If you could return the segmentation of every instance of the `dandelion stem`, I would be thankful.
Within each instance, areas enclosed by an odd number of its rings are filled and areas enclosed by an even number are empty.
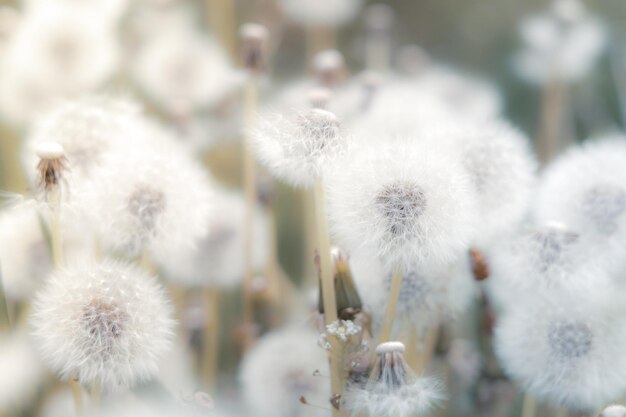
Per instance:
[[[83,414],[83,405],[82,392],[76,376],[73,376],[70,380],[70,386],[72,393],[75,408],[77,417]]]
[[[402,284],[403,274],[397,266],[393,272],[388,304],[384,319],[383,326],[380,334],[379,343],[390,341],[391,337],[393,322],[395,318],[398,300]]]
[[[207,389],[211,390],[215,388],[216,377],[217,373],[217,367],[219,355],[220,326],[219,315],[219,298],[220,296],[218,288],[210,287],[204,291],[206,305],[208,308],[208,315],[205,326],[203,342],[203,353],[202,360],[203,367],[202,372],[205,385]]]
[[[419,368],[424,372],[426,371],[431,360],[436,347],[439,334],[439,326],[433,326],[427,331],[422,348],[423,350],[421,357],[421,362]]]
[[[50,234],[52,250],[52,255],[54,264],[56,268],[63,266],[64,259],[60,223],[60,191],[59,187],[54,187],[49,194],[49,205],[51,209]]]
[[[534,399],[531,395],[527,394],[524,395],[524,396],[522,408],[521,417],[535,417],[536,409],[536,403]]]
[[[539,155],[541,160],[544,164],[550,161],[557,153],[562,145],[562,141],[564,110],[566,95],[566,86],[561,82],[557,81],[553,81],[546,84],[544,88],[541,107],[540,133],[537,146]]]
[[[330,254],[330,242],[327,221],[325,213],[325,195],[323,181],[321,178],[316,180],[314,192],[315,192],[315,209],[318,238],[320,265],[322,294],[325,323],[328,325],[338,320],[334,281],[334,277]],[[327,339],[331,345],[330,360],[331,382],[331,393],[333,397],[343,393],[343,384],[341,380],[340,351],[341,347],[338,340],[332,336]],[[333,417],[340,417],[340,411],[333,406]]]
[[[244,325],[249,326],[253,325],[253,298],[252,283],[254,271],[253,272],[252,256],[254,233],[253,227],[254,213],[257,202],[256,177],[256,164],[253,153],[250,136],[246,133],[245,141],[243,149],[243,170],[244,190],[246,202],[246,206],[244,222],[244,256],[243,317]],[[258,98],[258,86],[255,74],[250,74],[244,93],[245,121],[245,125],[248,129],[252,124],[256,113]]]

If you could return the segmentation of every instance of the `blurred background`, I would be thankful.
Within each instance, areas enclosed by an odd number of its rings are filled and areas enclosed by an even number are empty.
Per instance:
[[[392,66],[401,61],[407,45],[418,46],[429,60],[492,84],[501,96],[504,116],[518,126],[531,138],[538,137],[544,84],[526,81],[514,68],[514,55],[523,47],[519,30],[523,18],[549,10],[553,2],[537,0],[423,0],[366,1],[354,16],[313,42],[310,28],[287,15],[277,0],[36,0],[22,1],[0,0],[0,190],[9,193],[29,193],[21,162],[22,141],[43,111],[59,99],[71,98],[93,93],[108,93],[126,96],[143,103],[149,113],[178,130],[219,181],[227,186],[240,187],[241,122],[235,115],[240,99],[238,89],[183,112],[163,101],[141,79],[144,70],[147,77],[161,65],[159,59],[137,68],[144,55],[146,46],[158,34],[167,38],[191,27],[196,34],[213,38],[223,49],[229,69],[241,69],[241,49],[236,30],[245,22],[260,22],[270,30],[269,48],[261,103],[271,101],[277,91],[291,82],[312,76],[311,57],[325,47],[337,48],[344,55],[348,72],[356,75],[367,67],[367,5],[385,3],[395,12],[389,34]],[[596,0],[583,3],[588,12],[596,17],[607,33],[607,46],[589,72],[568,84],[563,113],[564,131],[569,143],[623,131],[626,114],[626,2],[619,0]],[[476,382],[470,389],[452,384],[450,390],[459,389],[458,403],[447,407],[444,415],[517,416],[521,399],[519,392],[503,377],[489,352],[490,342],[482,338],[481,328],[490,326],[490,316],[478,305],[449,331],[476,341],[486,361],[480,363]],[[65,71],[40,73],[31,70],[45,66],[46,37],[36,32],[45,29],[30,21],[37,8],[49,8],[55,2],[74,13],[77,6],[90,10],[77,12],[77,27],[61,26],[62,18],[51,17],[50,33],[66,31],[69,40],[86,30],[80,24],[95,27],[103,24],[106,35],[89,34],[104,44],[88,43],[81,59],[102,63],[104,69],[81,67],[74,73]],[[308,203],[303,193],[277,183],[275,205],[279,260],[287,274],[295,284],[302,283],[313,268],[305,240],[302,215]],[[439,360],[455,360],[463,365],[476,360],[471,349],[446,345],[445,331],[437,351]],[[220,366],[227,380],[232,379],[237,357],[226,354]],[[231,294],[225,308],[237,309],[240,296],[236,291]],[[225,314],[225,328],[233,327],[235,318]],[[12,194],[2,193],[0,197],[10,199]]]

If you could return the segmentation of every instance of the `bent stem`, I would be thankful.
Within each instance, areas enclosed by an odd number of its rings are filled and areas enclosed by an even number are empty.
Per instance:
[[[535,417],[536,409],[536,403],[533,397],[527,393],[524,396],[522,408],[521,417]]]
[[[325,324],[328,325],[338,320],[333,271],[330,255],[330,242],[327,221],[325,214],[325,197],[323,180],[320,178],[316,180],[314,191],[315,199],[315,209],[318,238],[320,264],[322,297],[324,312]],[[333,398],[343,393],[342,370],[340,361],[341,357],[341,347],[338,341],[333,335],[327,338],[331,346],[331,351],[329,357],[330,361],[331,381],[331,393]],[[340,417],[341,413],[339,409],[333,406],[333,417]]]
[[[403,275],[399,267],[395,267],[393,272],[388,304],[384,319],[383,326],[380,334],[379,343],[390,341],[391,337],[393,322],[395,318],[400,291],[402,283]]]
[[[257,203],[256,182],[256,164],[252,150],[249,133],[246,132],[243,149],[243,171],[244,189],[246,204],[244,219],[244,266],[243,303],[243,322],[246,327],[253,325],[253,293],[252,288],[253,272],[252,255],[254,235],[253,224],[255,207]],[[250,74],[244,91],[245,125],[247,129],[251,128],[257,107],[258,97],[258,88],[256,78],[254,74]]]
[[[220,328],[219,313],[219,289],[210,287],[205,290],[205,302],[208,307],[208,315],[204,331],[203,344],[202,367],[202,373],[204,382],[207,389],[214,390],[215,386],[219,353]]]

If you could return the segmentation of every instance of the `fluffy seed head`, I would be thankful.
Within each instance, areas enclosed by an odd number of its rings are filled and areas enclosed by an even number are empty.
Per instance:
[[[180,144],[175,142],[169,131],[159,126],[142,122],[139,139],[136,144],[128,146],[124,154],[112,153],[108,155],[94,183],[92,191],[74,197],[83,200],[90,223],[96,225],[100,239],[105,249],[130,257],[136,256],[143,251],[148,251],[153,257],[166,257],[170,252],[191,249],[207,232],[211,208],[212,184],[205,170],[187,154]]]
[[[626,329],[620,319],[621,304],[611,294],[605,293],[603,297],[586,294],[582,297],[561,294],[557,302],[553,297],[539,297],[519,303],[503,315],[498,321],[495,336],[495,347],[501,364],[507,373],[532,395],[541,400],[575,409],[592,410],[620,397],[626,387],[624,372],[626,361],[620,353],[626,340]]]
[[[172,310],[161,288],[154,279],[133,266],[109,261],[103,263],[85,262],[55,272],[37,297],[33,306],[32,321],[36,340],[47,365],[63,379],[77,377],[82,384],[98,383],[107,390],[116,390],[128,387],[152,377],[156,372],[159,358],[169,347],[173,325],[171,318]]]
[[[159,106],[175,116],[187,117],[194,112],[217,104],[240,85],[241,77],[234,70],[225,52],[215,40],[207,35],[184,28],[176,30],[172,29],[150,38],[141,46],[131,69],[133,78],[140,88]]]
[[[29,405],[33,400],[44,379],[45,374],[43,366],[31,339],[25,335],[20,333],[4,334],[0,339],[0,371],[4,377],[0,380],[0,410],[7,412],[16,410]]]
[[[213,210],[209,216],[209,226],[205,235],[191,248],[174,248],[165,255],[156,260],[164,270],[169,280],[191,286],[231,288],[241,283],[244,273],[244,262],[243,258],[244,238],[243,221],[245,210],[245,201],[242,195],[229,191],[216,192],[213,201]],[[259,271],[265,264],[267,260],[267,221],[260,209],[256,209],[254,216],[253,268]]]
[[[610,138],[603,140],[591,141],[580,147],[573,148],[550,165],[543,176],[539,189],[535,211],[535,217],[540,221],[556,220],[565,223],[580,234],[581,239],[589,244],[589,250],[594,250],[594,256],[607,257],[619,257],[626,245],[626,187],[620,179],[626,174],[626,142],[621,138]]]
[[[454,157],[435,144],[426,146],[419,143],[391,137],[380,143],[362,143],[335,165],[333,171],[328,177],[328,205],[330,224],[341,246],[350,251],[365,251],[376,254],[386,265],[394,266],[437,264],[445,265],[455,261],[466,248],[473,231],[475,210],[474,199],[465,172]]]
[[[276,115],[262,119],[259,126],[253,131],[252,137],[258,160],[278,178],[295,186],[310,186],[318,178],[323,175],[328,166],[342,154],[347,144],[341,131],[339,122],[333,113],[320,109],[312,109],[307,111],[286,115]]]

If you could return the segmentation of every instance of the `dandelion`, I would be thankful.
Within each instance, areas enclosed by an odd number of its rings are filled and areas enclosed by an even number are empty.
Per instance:
[[[562,293],[557,302],[546,297],[539,297],[532,301],[527,300],[511,309],[498,321],[495,334],[495,347],[501,364],[507,373],[519,383],[535,398],[548,401],[553,404],[581,410],[593,410],[621,396],[626,388],[624,373],[626,362],[620,352],[626,338],[626,330],[620,319],[619,301],[610,294],[597,294],[572,297]]]
[[[426,146],[403,139],[390,138],[379,144],[364,144],[356,148],[333,169],[328,184],[328,205],[331,228],[342,247],[350,251],[364,251],[375,254],[389,268],[433,264],[446,265],[457,259],[467,248],[473,232],[475,210],[474,197],[469,187],[467,175],[454,157],[435,145]]]
[[[333,113],[319,109],[313,109],[308,111],[285,115],[276,115],[260,121],[258,126],[252,133],[253,144],[259,161],[276,177],[295,186],[311,187],[316,179],[320,178],[331,163],[339,157],[347,146],[346,139],[341,130],[339,121]]]
[[[345,407],[355,416],[361,414],[384,417],[407,417],[415,415],[428,415],[443,399],[438,382],[434,379],[416,376],[405,361],[403,355],[405,348],[401,342],[386,342],[377,346],[376,350],[377,358],[369,379],[364,387],[355,386],[348,388],[345,400]]]
[[[537,291],[548,293],[594,294],[605,289],[611,282],[610,270],[605,262],[589,257],[589,247],[578,233],[559,223],[549,222],[542,226],[532,228],[514,237],[499,243],[489,250],[489,261],[491,276],[487,286],[494,298],[503,306],[512,305],[522,297],[533,298]]]
[[[71,168],[66,177],[72,189],[90,179],[105,160],[104,155],[115,150],[123,152],[120,148],[125,141],[136,141],[139,134],[137,121],[140,116],[140,109],[130,101],[102,96],[96,96],[83,99],[64,102],[42,115],[28,136],[24,148],[23,159],[27,174],[33,182],[40,176],[33,170],[37,160],[36,151],[40,144],[51,141],[62,146],[67,163]]]
[[[110,19],[100,19],[97,10],[68,2],[38,2],[27,8],[23,18],[8,40],[5,51],[4,77],[8,85],[15,84],[13,88],[4,91],[0,99],[0,108],[19,124],[30,121],[37,113],[46,108],[58,97],[75,97],[95,89],[110,77],[117,68],[119,60],[119,49]],[[35,104],[35,108],[28,108],[28,104]]]
[[[164,269],[166,276],[173,281],[187,285],[205,287],[233,288],[241,283],[244,274],[243,265],[243,251],[244,239],[243,226],[241,221],[245,207],[245,202],[242,195],[229,191],[215,192],[213,203],[213,210],[209,216],[209,226],[207,232],[197,243],[193,249],[181,248],[169,251],[167,255],[157,260]],[[268,257],[267,238],[267,220],[263,215],[261,209],[256,208],[254,224],[255,230],[253,248],[253,270],[260,270],[264,265]]]
[[[224,50],[211,38],[181,27],[178,31],[171,29],[159,35],[149,38],[140,48],[132,70],[133,78],[140,88],[160,106],[176,116],[187,116],[197,110],[213,106],[235,90],[241,83],[241,76],[235,72]]]
[[[328,379],[317,374],[328,375],[328,362],[326,353],[316,345],[317,335],[312,330],[295,328],[286,328],[270,333],[258,341],[245,357],[240,369],[239,378],[242,385],[243,397],[248,410],[254,416],[297,417],[314,416],[319,414],[319,409],[304,405],[300,400],[303,396],[309,404],[327,407],[331,398]]]
[[[583,2],[576,0],[558,0],[553,3],[552,8],[546,12],[530,17],[523,21],[520,30],[525,47],[516,58],[516,68],[523,77],[533,82],[542,83],[556,79],[564,81],[574,81],[586,75],[602,53],[606,43],[606,36],[604,28],[600,22],[586,10]]]
[[[480,247],[517,229],[528,214],[531,196],[535,183],[536,161],[529,148],[527,139],[517,130],[504,122],[495,122],[474,125],[461,129],[456,133],[448,135],[459,149],[463,165],[468,172],[478,199],[479,221],[481,232],[473,243]]]
[[[82,384],[99,386],[107,390],[117,390],[129,387],[153,377],[158,369],[158,360],[169,348],[173,325],[171,318],[172,310],[161,288],[154,279],[133,266],[113,261],[106,261],[102,263],[84,262],[56,271],[38,294],[33,305],[32,323],[38,347],[47,365],[63,379],[76,378]]]
[[[596,141],[570,150],[549,166],[544,175],[538,193],[535,217],[542,221],[554,220],[566,223],[581,234],[581,239],[588,241],[591,249],[595,245],[598,255],[619,256],[626,243],[626,187],[619,179],[625,175],[626,146],[620,138]]]
[[[207,233],[211,206],[211,181],[203,168],[186,153],[185,149],[175,142],[168,131],[155,124],[147,123],[142,124],[141,135],[143,139],[127,146],[126,154],[110,154],[103,164],[103,169],[92,186],[98,190],[84,194],[85,211],[92,224],[96,225],[99,238],[104,248],[131,257],[149,252],[154,258],[167,257],[170,252],[191,249]]]

